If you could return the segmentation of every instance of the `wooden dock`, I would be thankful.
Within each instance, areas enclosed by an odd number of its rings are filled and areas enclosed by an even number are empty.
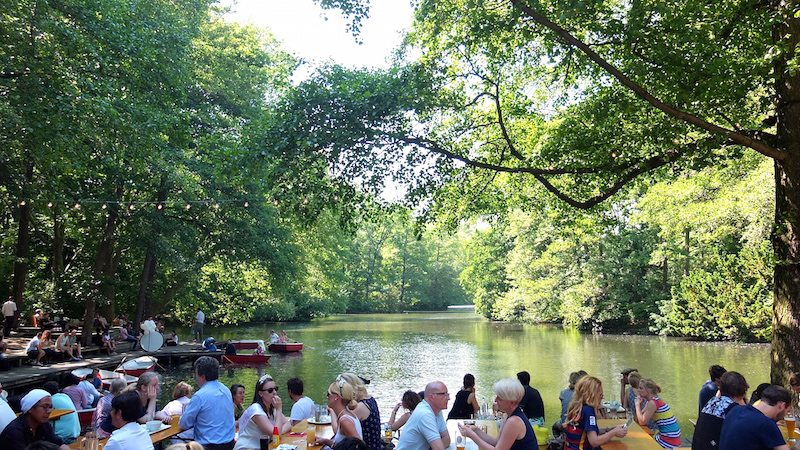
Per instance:
[[[210,352],[202,349],[201,345],[184,343],[177,346],[163,347],[156,352],[134,351],[125,351],[110,355],[98,355],[79,361],[67,361],[51,364],[47,366],[34,366],[26,365],[4,372],[0,372],[0,382],[5,390],[12,394],[18,394],[28,390],[33,386],[38,386],[49,380],[58,380],[63,376],[75,369],[82,368],[94,368],[115,369],[125,360],[129,360],[141,356],[155,356],[161,365],[170,366],[174,363],[186,360],[195,360],[201,356],[210,356],[220,360],[223,351]]]

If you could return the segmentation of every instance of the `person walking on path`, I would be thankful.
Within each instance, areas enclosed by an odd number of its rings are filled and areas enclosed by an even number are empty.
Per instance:
[[[14,326],[15,319],[18,313],[17,306],[13,299],[13,297],[9,297],[7,301],[2,305],[2,310],[4,317],[3,338],[8,338],[12,329]]]
[[[204,312],[200,309],[198,309],[193,327],[192,329],[193,339],[194,342],[202,342],[203,338],[203,330],[205,318]]]

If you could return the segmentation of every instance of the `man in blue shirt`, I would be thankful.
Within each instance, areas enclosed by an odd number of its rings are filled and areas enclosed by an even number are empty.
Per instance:
[[[229,389],[218,381],[219,369],[218,361],[208,356],[204,356],[197,359],[195,363],[195,378],[199,388],[191,399],[179,421],[179,426],[183,431],[194,427],[194,436],[196,441],[204,446],[205,450],[232,450],[234,446],[234,434],[235,430],[232,397]]]
[[[706,404],[711,398],[715,397],[719,388],[720,380],[721,376],[727,371],[724,367],[717,365],[712,365],[709,370],[710,379],[704,383],[699,393],[698,410],[698,416]]]
[[[734,408],[728,412],[723,423],[721,432],[719,450],[789,450],[776,422],[784,418],[785,414],[790,410],[792,398],[788,390],[780,386],[772,385],[764,389],[761,400],[752,405],[740,406]]]
[[[443,450],[450,446],[450,438],[442,411],[446,410],[450,396],[447,388],[444,383],[437,381],[430,383],[426,386],[424,400],[417,405],[404,427],[397,446],[397,450]]]

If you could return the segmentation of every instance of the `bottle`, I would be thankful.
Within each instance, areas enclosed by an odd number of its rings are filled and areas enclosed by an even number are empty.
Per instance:
[[[277,425],[273,427],[272,438],[273,436],[273,448],[277,448],[280,444],[280,434]]]

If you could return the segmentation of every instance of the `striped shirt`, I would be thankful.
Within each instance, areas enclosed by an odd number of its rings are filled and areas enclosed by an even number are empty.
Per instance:
[[[669,405],[657,396],[652,399],[657,407],[653,417],[657,430],[653,437],[662,447],[667,448],[681,447],[681,430],[676,418],[670,409]]]

